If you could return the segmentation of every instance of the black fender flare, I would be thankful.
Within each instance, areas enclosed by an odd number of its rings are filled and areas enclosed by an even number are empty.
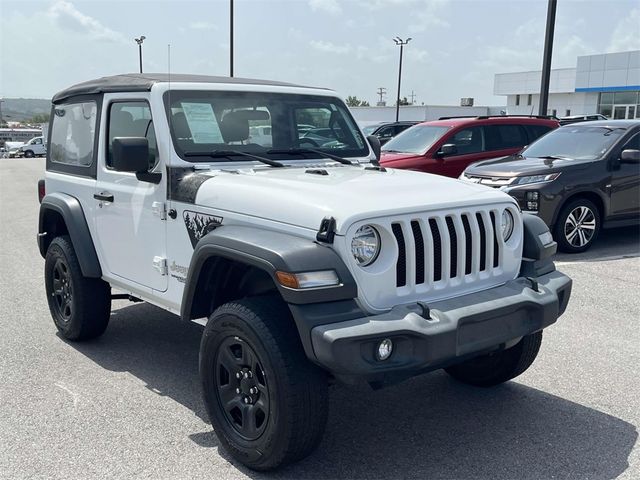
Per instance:
[[[322,245],[312,240],[285,233],[270,231],[253,227],[241,226],[225,226],[217,228],[201,238],[196,245],[189,267],[181,305],[181,317],[185,320],[191,320],[191,309],[196,293],[199,278],[205,262],[212,257],[220,257],[253,266],[262,270],[269,274],[285,302],[289,304],[300,305],[352,299],[357,296],[357,285],[350,272],[342,260],[331,247]],[[282,286],[276,279],[276,271],[296,273],[322,270],[335,270],[340,280],[340,284],[332,287],[297,290]]]
[[[311,341],[311,330],[317,325],[356,318],[363,315],[355,300],[357,296],[357,284],[344,262],[332,248],[318,243],[313,240],[289,234],[245,226],[223,226],[217,228],[200,239],[195,247],[188,271],[181,306],[181,317],[184,321],[193,319],[192,309],[197,293],[199,281],[205,263],[213,257],[220,257],[249,265],[265,271],[271,278],[283,299],[288,305],[307,357],[312,361],[316,361]],[[327,270],[335,270],[341,283],[337,286],[304,290],[296,290],[280,285],[275,275],[277,271],[293,273]]]
[[[102,274],[100,265],[92,238],[86,220],[82,207],[78,199],[70,195],[56,192],[48,194],[44,197],[40,206],[39,217],[38,244],[41,255],[46,257],[46,250],[51,239],[45,239],[46,234],[51,236],[51,232],[46,232],[46,217],[52,212],[58,213],[64,221],[81,268],[83,275],[90,278],[101,278]]]

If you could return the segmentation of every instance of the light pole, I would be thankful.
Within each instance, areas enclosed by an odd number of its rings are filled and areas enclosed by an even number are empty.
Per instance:
[[[145,36],[141,36],[137,38],[134,39],[138,45],[139,49],[139,72],[143,74],[142,59],[142,45],[144,41],[146,38]]]
[[[230,0],[230,77],[234,77],[234,1]]]
[[[412,38],[410,37],[403,41],[400,37],[396,36],[393,40],[400,48],[399,70],[398,79],[397,101],[396,104],[396,122],[398,121],[399,117],[400,96],[401,80],[402,70],[403,48],[406,44],[407,45]]]
[[[541,86],[540,94],[539,115],[547,115],[547,111],[549,90],[550,76],[554,34],[557,0],[549,0],[548,4],[546,28],[544,47]]]

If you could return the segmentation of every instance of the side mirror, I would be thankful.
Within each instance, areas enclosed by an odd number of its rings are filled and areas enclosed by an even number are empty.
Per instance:
[[[112,165],[115,170],[125,172],[142,173],[148,171],[149,165],[149,151],[148,140],[143,137],[117,137],[113,139],[112,148]]]
[[[381,157],[381,143],[379,138],[374,135],[370,135],[366,137],[375,155],[377,161],[379,162],[379,161]]]
[[[444,144],[437,153],[437,155],[442,157],[447,156],[454,155],[458,153],[456,144]]]
[[[626,149],[621,152],[620,159],[621,163],[635,164],[640,163],[640,150],[630,149]]]

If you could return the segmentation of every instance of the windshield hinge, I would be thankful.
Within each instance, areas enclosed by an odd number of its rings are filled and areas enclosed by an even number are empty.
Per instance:
[[[335,236],[336,220],[332,217],[325,217],[322,221],[318,232],[316,236],[316,241],[320,242],[332,244]]]

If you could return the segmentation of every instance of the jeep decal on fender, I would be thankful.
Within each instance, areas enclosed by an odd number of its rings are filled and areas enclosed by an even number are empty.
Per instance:
[[[193,248],[202,237],[222,224],[223,217],[221,217],[185,210],[183,213],[183,217],[189,236]]]

